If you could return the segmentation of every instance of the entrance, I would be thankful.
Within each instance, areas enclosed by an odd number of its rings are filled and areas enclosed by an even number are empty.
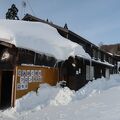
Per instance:
[[[12,93],[12,87],[13,75],[13,71],[1,71],[1,76],[0,74],[1,78],[1,86],[0,99],[1,97],[0,101],[0,105],[1,109],[2,109],[6,108],[11,107],[11,103]]]

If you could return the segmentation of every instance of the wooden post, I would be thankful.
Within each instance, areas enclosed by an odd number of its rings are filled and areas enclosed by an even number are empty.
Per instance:
[[[1,92],[2,84],[1,86],[2,82],[2,71],[0,69],[0,107],[1,105]]]
[[[12,87],[12,94],[11,99],[12,97],[11,102],[11,107],[15,107],[16,93],[16,87],[17,79],[17,75],[16,77],[17,73],[16,74],[17,70],[17,67],[16,67],[13,72],[13,76]]]

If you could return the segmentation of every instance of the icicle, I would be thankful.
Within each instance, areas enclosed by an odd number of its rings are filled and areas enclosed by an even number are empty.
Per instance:
[[[34,59],[34,64],[35,66],[36,58],[36,54],[35,52]]]

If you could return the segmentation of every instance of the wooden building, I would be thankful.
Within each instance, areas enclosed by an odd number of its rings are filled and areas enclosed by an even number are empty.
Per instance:
[[[0,42],[0,59],[1,57],[0,64],[0,108],[2,109],[15,106],[15,100],[21,97],[31,91],[37,91],[38,88],[41,83],[47,83],[51,85],[56,85],[57,81],[59,80],[58,75],[59,77],[58,69],[52,67],[55,63],[55,59],[52,57],[44,55],[36,54],[36,61],[34,61],[34,55],[35,53],[32,51],[26,50],[28,49],[16,48],[15,46],[5,42],[1,41]]]
[[[57,59],[55,56],[46,54],[46,53],[40,51],[38,52],[31,50],[27,48],[22,48],[10,43],[5,39],[1,39],[0,37],[0,107],[2,108],[9,107],[13,107],[15,104],[15,100],[21,97],[26,94],[30,91],[32,90],[37,91],[38,88],[41,83],[48,83],[51,85],[55,85],[58,81],[62,80],[61,73],[61,69],[62,65],[65,60],[57,61]],[[79,74],[77,76],[78,82],[76,86],[76,90],[80,89],[83,86],[90,81],[95,79],[100,78],[103,76],[107,78],[109,78],[109,74],[117,73],[117,66],[118,58],[112,55],[107,53],[92,43],[73,32],[71,31],[66,27],[61,27],[50,22],[42,20],[28,14],[22,19],[25,21],[31,21],[44,23],[49,25],[55,28],[59,33],[62,36],[70,41],[74,42],[78,44],[83,47],[85,51],[90,56],[90,60],[85,57],[80,56],[76,56],[77,60],[77,66],[79,70]]]
[[[75,42],[79,44],[84,48],[85,52],[89,54],[90,55],[92,59],[91,60],[87,60],[82,58],[80,58],[80,61],[82,61],[81,65],[82,67],[83,75],[81,72],[81,76],[80,79],[84,80],[84,81],[88,80],[92,80],[92,78],[96,79],[102,77],[100,76],[109,77],[109,74],[117,73],[117,62],[118,62],[120,57],[117,57],[113,55],[108,53],[101,49],[97,46],[90,42],[84,38],[73,32],[67,28],[61,27],[52,23],[51,22],[40,19],[29,14],[26,14],[24,18],[22,19],[28,21],[40,22],[45,23],[51,25],[51,26],[56,28],[58,30],[59,34],[68,39],[71,41]],[[92,71],[90,70],[91,68],[93,73],[89,73]],[[89,79],[88,77],[89,75]]]
[[[61,70],[60,72],[61,65],[69,56],[71,53],[75,53],[75,49],[79,49],[79,52],[81,49],[83,53],[79,53],[74,55],[79,55],[81,56],[83,54],[84,56],[89,57],[82,47],[79,45],[73,42],[66,39],[59,34],[58,33],[56,29],[48,25],[41,23],[28,22],[24,21],[0,20],[0,30],[2,34],[0,34],[0,87],[0,107],[3,108],[13,106],[15,105],[15,100],[19,98],[28,93],[28,92],[33,90],[36,91],[41,83],[47,83],[51,85],[55,85],[59,80],[62,80],[60,74]],[[47,36],[46,34],[47,31]]]

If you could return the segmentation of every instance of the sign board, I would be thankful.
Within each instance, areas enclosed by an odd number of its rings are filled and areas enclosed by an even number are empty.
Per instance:
[[[21,97],[31,91],[37,91],[40,86],[41,83],[46,83],[52,85],[56,85],[57,81],[59,81],[59,72],[57,68],[43,67],[45,66],[41,67],[43,66],[27,66],[23,65],[25,66],[17,66],[16,69],[16,76],[15,74],[16,78],[16,99],[20,98]]]
[[[17,90],[23,90],[28,89],[29,83],[38,82],[42,82],[42,78],[43,78],[42,74],[42,70],[34,68],[35,67],[27,68],[29,67],[24,67],[22,68],[18,68],[17,71],[17,77],[19,82],[17,82]]]

